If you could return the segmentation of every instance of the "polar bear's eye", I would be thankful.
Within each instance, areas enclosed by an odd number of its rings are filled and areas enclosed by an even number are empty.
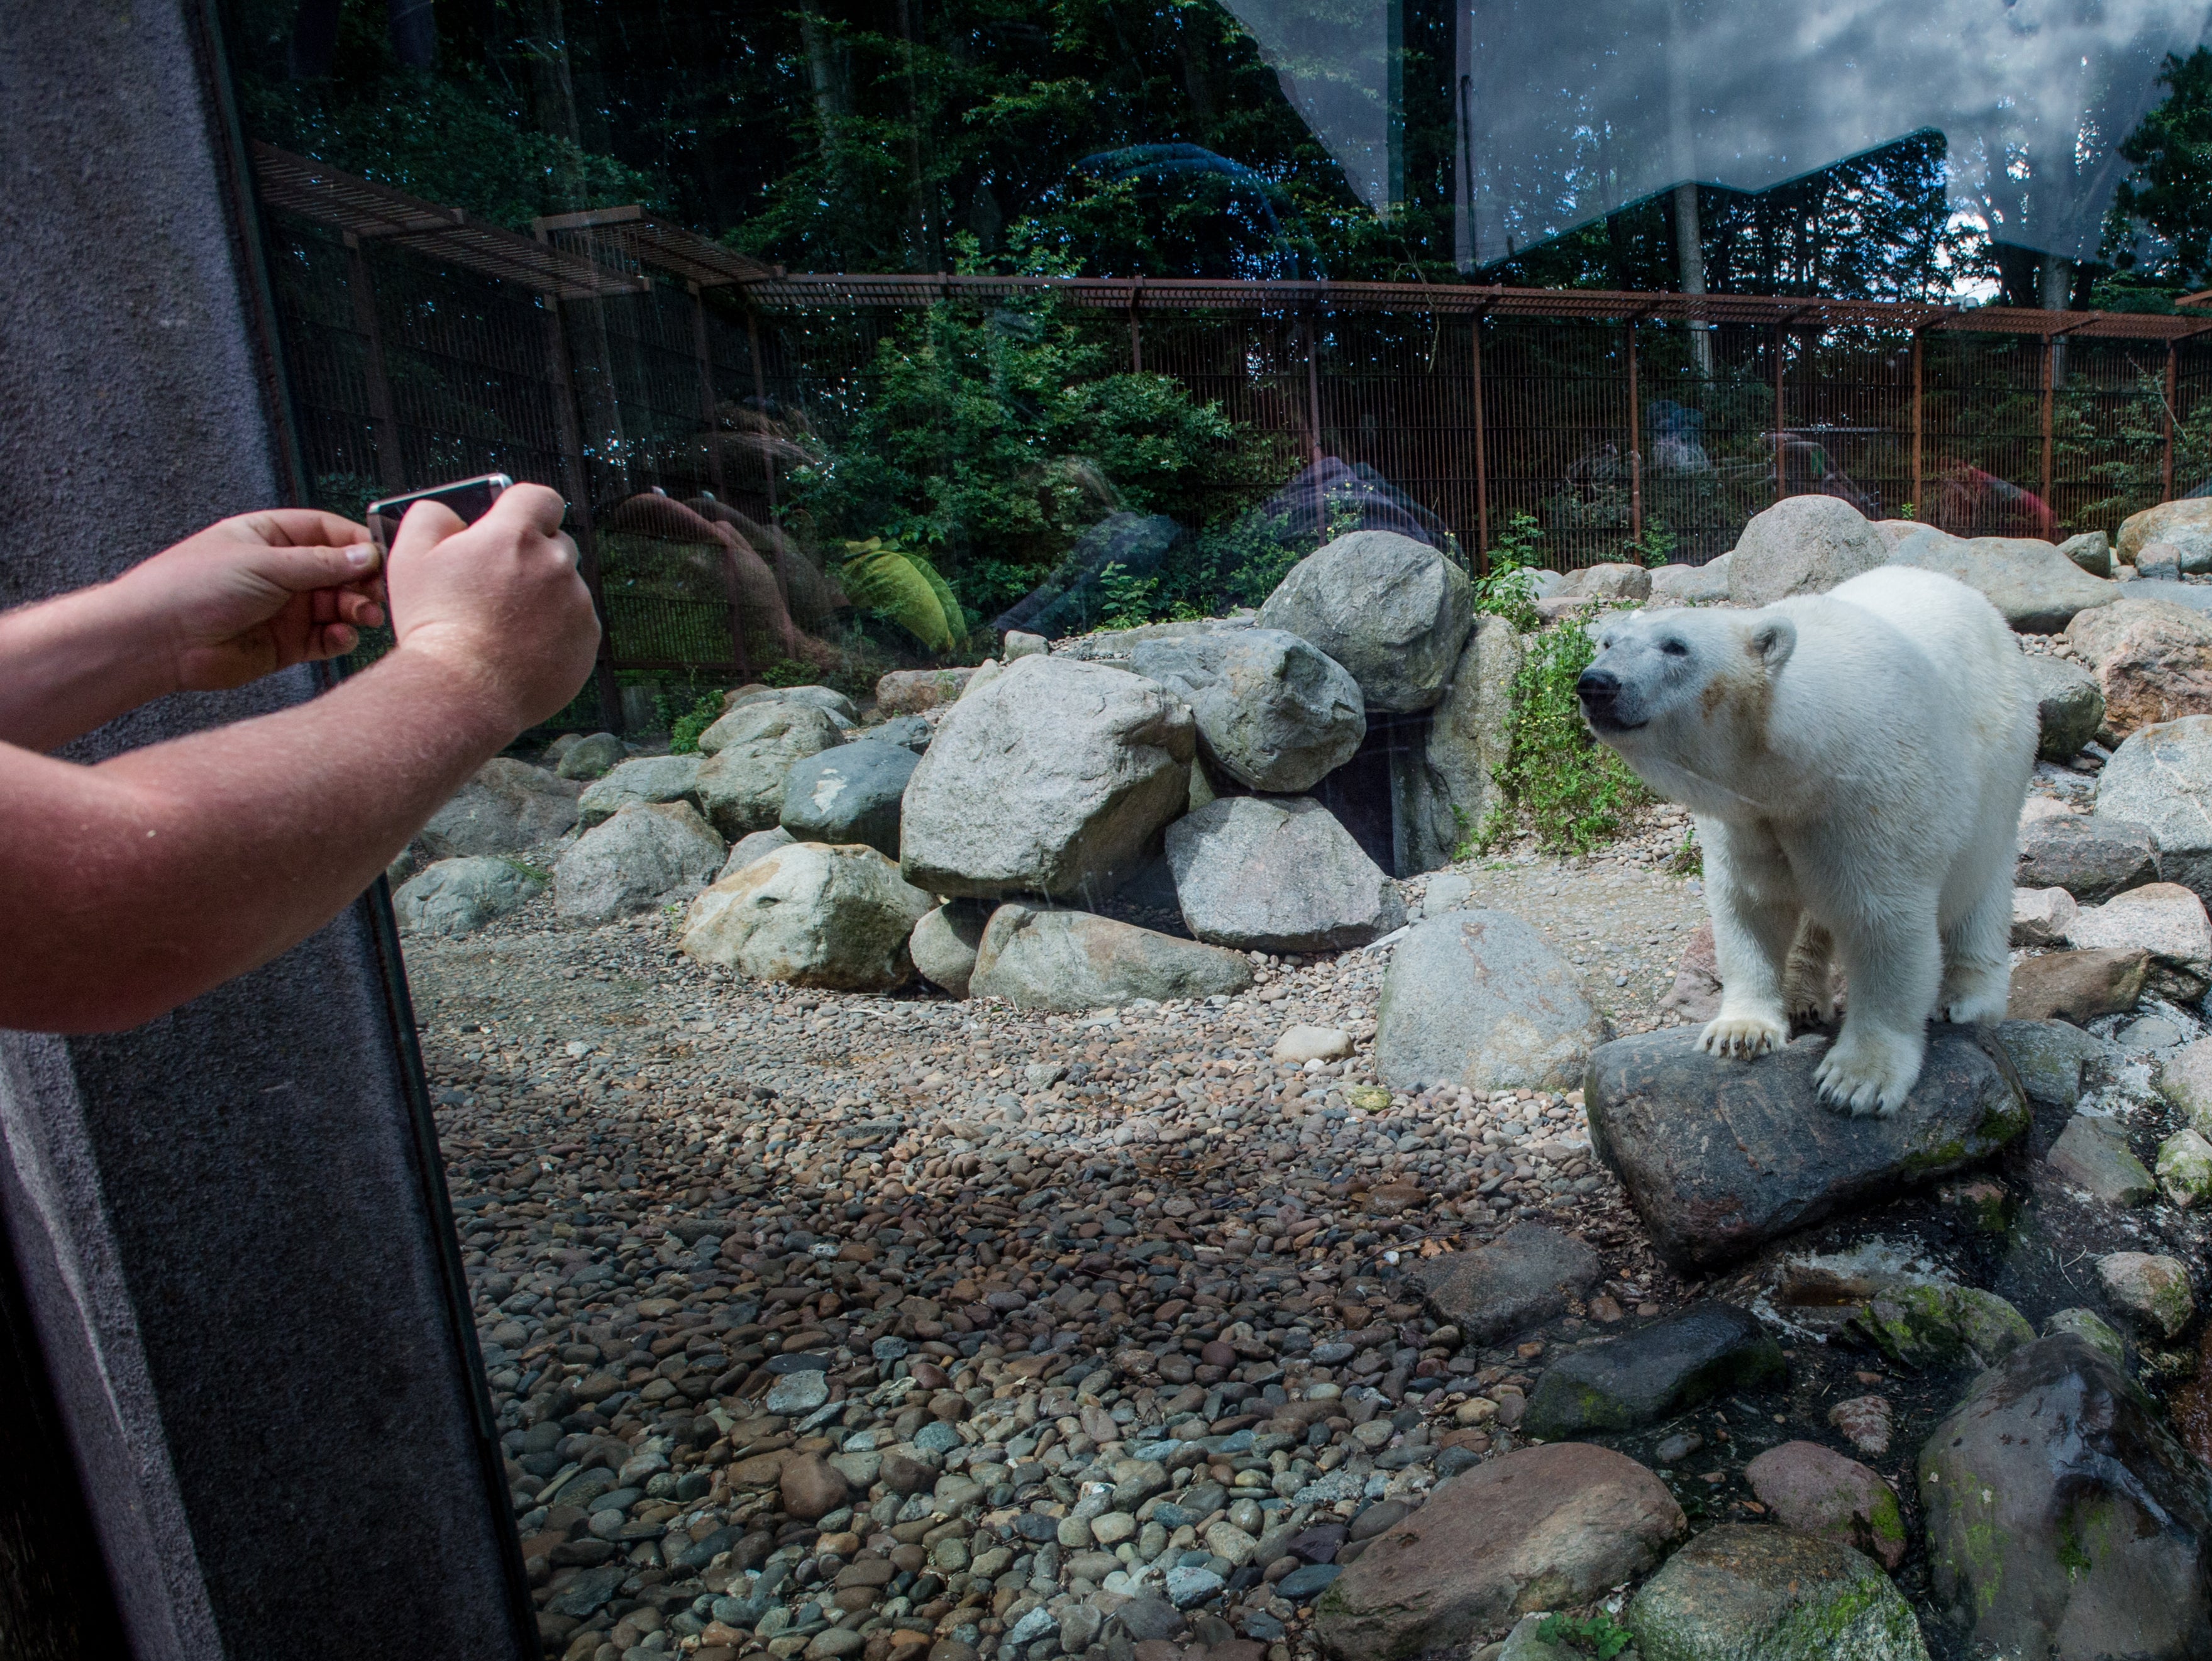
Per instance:
[[[1686,656],[1688,648],[1682,640],[1670,639],[1662,642],[1662,650],[1664,654],[1673,656]]]

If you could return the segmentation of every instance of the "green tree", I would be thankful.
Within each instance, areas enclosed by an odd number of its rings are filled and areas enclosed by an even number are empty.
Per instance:
[[[2168,55],[2158,80],[2169,92],[2119,146],[2119,154],[2134,166],[2134,173],[2118,187],[2108,221],[2106,247],[2118,263],[2177,285],[2197,286],[2212,272],[2212,50],[2200,45],[2185,58]],[[2148,264],[2140,264],[2127,246],[2137,227],[2159,240]]]

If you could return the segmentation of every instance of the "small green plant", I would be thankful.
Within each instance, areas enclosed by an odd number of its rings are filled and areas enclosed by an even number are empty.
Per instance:
[[[1468,858],[1476,852],[1478,827],[1464,808],[1454,803],[1451,809],[1455,831],[1455,845],[1450,856],[1455,862]]]
[[[722,701],[720,694],[710,693],[700,698],[688,712],[675,717],[669,724],[672,754],[697,754],[699,737],[722,714]]]
[[[1898,514],[1899,518],[1909,521],[1917,519],[1917,503],[1909,501],[1901,505]]]
[[[1680,543],[1680,536],[1656,518],[1647,518],[1640,540],[1632,541],[1625,547],[1632,561],[1652,569],[1664,565],[1674,559]]]
[[[551,880],[552,872],[525,858],[516,855],[502,855],[501,861],[518,874],[534,883],[543,884]]]
[[[1508,757],[1495,779],[1504,799],[1486,815],[1480,840],[1483,850],[1497,846],[1523,820],[1541,849],[1553,854],[1585,853],[1620,834],[1628,814],[1649,795],[1618,756],[1592,739],[1583,719],[1575,690],[1577,680],[1595,654],[1595,644],[1582,624],[1569,621],[1536,636],[1513,681]]]
[[[1523,512],[1514,514],[1489,553],[1487,573],[1473,584],[1473,602],[1477,612],[1504,617],[1519,633],[1533,633],[1541,625],[1534,604],[1531,573],[1540,563],[1537,546],[1544,534],[1534,517]]]
[[[1593,1616],[1583,1617],[1556,1614],[1548,1616],[1539,1625],[1537,1638],[1547,1644],[1571,1646],[1577,1653],[1595,1658],[1595,1661],[1613,1661],[1632,1641],[1632,1634],[1616,1624],[1611,1616],[1601,1611]]]
[[[758,679],[764,684],[773,687],[784,688],[813,684],[819,679],[818,673],[811,665],[799,660],[787,658],[769,664],[759,672]]]
[[[1157,578],[1128,573],[1118,562],[1108,564],[1100,573],[1098,582],[1101,600],[1099,614],[1101,627],[1111,629],[1134,627],[1152,621],[1154,598],[1158,585]]]

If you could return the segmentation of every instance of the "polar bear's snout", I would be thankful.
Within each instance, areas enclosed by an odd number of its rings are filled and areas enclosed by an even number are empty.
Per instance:
[[[1633,707],[1638,700],[1629,698],[1624,705],[1624,687],[1619,676],[1610,670],[1594,666],[1585,669],[1577,679],[1576,690],[1584,718],[1593,728],[1601,732],[1630,730],[1644,724]]]

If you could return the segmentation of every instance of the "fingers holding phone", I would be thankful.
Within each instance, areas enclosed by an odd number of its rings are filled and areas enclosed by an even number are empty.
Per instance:
[[[491,681],[511,705],[518,728],[532,724],[564,707],[591,675],[599,630],[587,588],[578,572],[576,546],[560,529],[566,505],[558,493],[542,486],[503,482],[482,499],[481,516],[468,523],[463,515],[477,503],[435,493],[372,507],[371,530],[386,527],[391,549],[386,573],[395,635],[401,648],[439,655]]]

